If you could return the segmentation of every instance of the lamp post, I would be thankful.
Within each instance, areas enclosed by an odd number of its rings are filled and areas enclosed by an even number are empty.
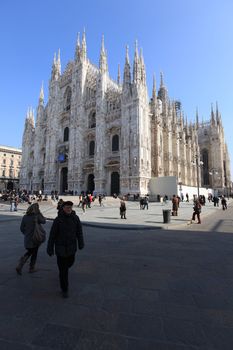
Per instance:
[[[197,177],[197,198],[199,198],[200,194],[200,175],[199,171],[200,167],[204,164],[203,161],[200,160],[200,158],[199,153],[196,153],[195,157],[195,161],[197,162],[193,163],[196,165]]]

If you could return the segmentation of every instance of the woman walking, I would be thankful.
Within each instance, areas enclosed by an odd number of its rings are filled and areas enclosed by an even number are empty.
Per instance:
[[[192,221],[195,221],[195,217],[197,216],[198,222],[198,224],[201,224],[201,216],[200,218],[201,210],[201,205],[199,200],[196,200],[194,204],[193,211],[194,209],[191,221],[192,224]]]
[[[24,234],[24,245],[26,250],[27,250],[25,254],[21,257],[18,264],[16,268],[17,273],[22,276],[22,269],[24,265],[29,258],[30,256],[30,263],[29,272],[31,273],[36,272],[35,266],[37,258],[38,249],[41,243],[36,242],[33,240],[33,236],[35,228],[36,222],[36,220],[39,225],[41,224],[45,224],[46,221],[44,217],[41,212],[40,212],[38,203],[34,203],[28,207],[26,214],[23,216],[20,227],[21,232]]]

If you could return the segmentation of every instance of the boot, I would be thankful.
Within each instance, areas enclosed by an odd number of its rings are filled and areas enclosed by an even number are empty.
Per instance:
[[[31,266],[31,264],[29,268],[29,273],[33,273],[38,271],[39,270],[35,268],[35,265]]]
[[[23,257],[25,256],[21,257],[18,264],[16,268],[17,273],[20,275],[22,275],[22,269],[27,260],[27,257]]]

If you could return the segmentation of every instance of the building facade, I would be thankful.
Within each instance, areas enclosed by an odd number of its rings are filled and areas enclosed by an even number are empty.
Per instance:
[[[13,190],[17,190],[19,187],[20,170],[21,164],[22,151],[21,149],[5,146],[0,146],[0,191]]]
[[[43,85],[40,94],[35,123],[33,110],[27,112],[23,137],[23,149],[20,185],[22,189],[35,190],[41,189],[48,193],[57,190],[60,194],[69,191],[76,193],[89,190],[110,195],[114,193],[147,194],[151,177],[176,176],[179,183],[196,187],[198,174],[202,185],[224,189],[230,181],[230,163],[220,114],[217,107],[215,112],[212,107],[210,121],[203,123],[199,123],[198,113],[194,123],[189,123],[184,118],[180,101],[171,101],[161,73],[160,85],[157,93],[155,79],[151,98],[149,98],[146,80],[146,71],[142,52],[138,53],[138,48],[136,43],[132,69],[130,64],[128,48],[126,50],[123,81],[121,81],[119,68],[116,82],[109,76],[106,51],[102,40],[99,62],[99,68],[92,64],[87,57],[87,45],[84,31],[81,42],[77,40],[74,60],[68,63],[63,73],[61,71],[60,52],[54,58],[49,86],[48,101],[45,106]],[[202,158],[205,164],[201,168]]]

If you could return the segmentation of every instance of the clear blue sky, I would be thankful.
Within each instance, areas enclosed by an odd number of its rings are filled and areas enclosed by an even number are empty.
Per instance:
[[[0,144],[20,147],[27,107],[31,106],[36,109],[41,84],[44,80],[45,96],[47,102],[47,90],[54,53],[60,48],[62,69],[74,56],[77,33],[86,28],[88,57],[93,63],[98,64],[102,33],[105,37],[105,45],[107,50],[110,75],[116,79],[118,62],[123,70],[126,43],[130,48],[131,63],[133,59],[135,38],[143,49],[149,90],[151,95],[152,78],[155,73],[159,85],[159,74],[162,70],[170,97],[181,100],[184,112],[188,118],[194,120],[197,106],[200,118],[208,119],[210,114],[210,106],[217,101],[225,128],[225,136],[233,164],[233,138],[232,134],[233,90],[233,0],[227,0],[107,0],[91,0],[87,1],[69,0],[10,0],[0,2],[0,43],[1,47],[0,62],[1,83],[0,88],[1,107],[0,112],[0,123],[1,127]]]

